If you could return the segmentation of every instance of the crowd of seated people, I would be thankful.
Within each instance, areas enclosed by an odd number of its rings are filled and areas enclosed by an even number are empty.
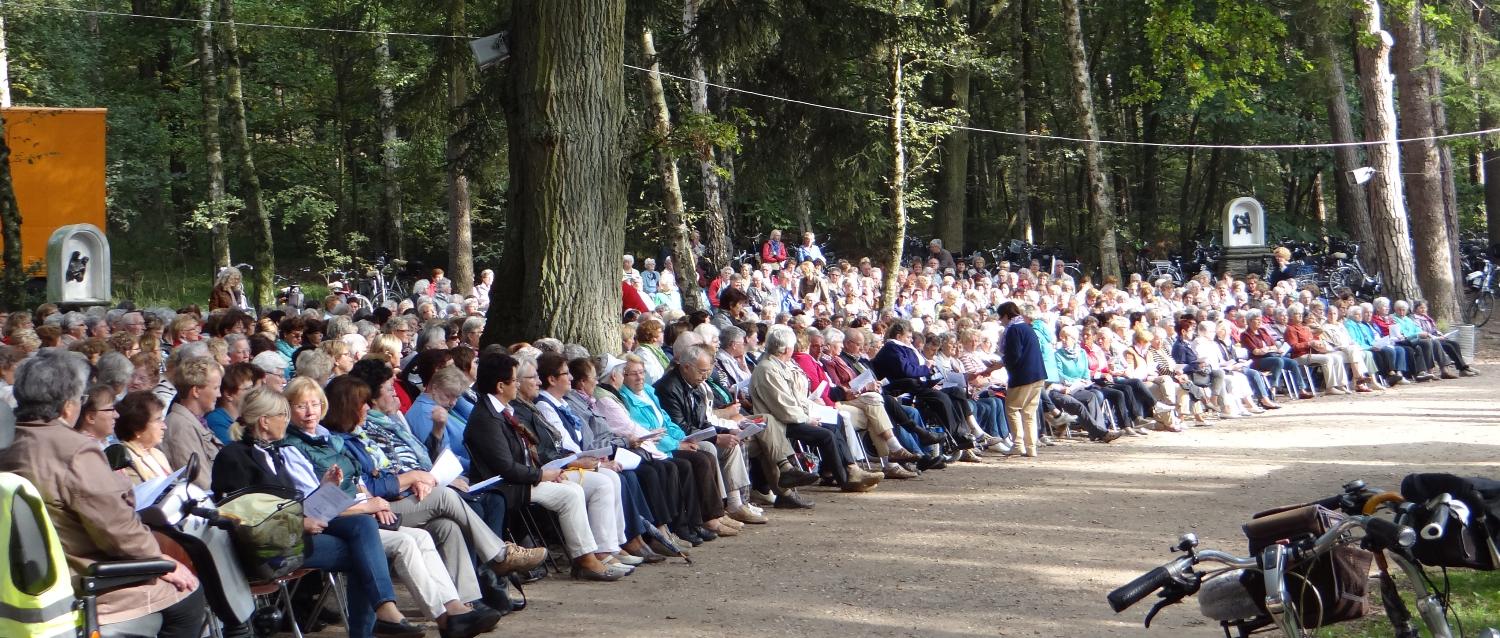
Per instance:
[[[165,555],[131,508],[131,485],[164,477],[197,459],[195,483],[220,498],[246,488],[288,489],[307,495],[328,482],[355,502],[332,520],[304,519],[308,568],[347,575],[345,630],[355,636],[417,636],[424,628],[396,605],[398,582],[443,636],[475,636],[498,626],[512,577],[535,578],[555,541],[578,580],[610,582],[773,518],[768,509],[812,509],[817,486],[854,494],[988,456],[1037,457],[1043,448],[1076,437],[1104,443],[1266,413],[1292,397],[1379,395],[1393,386],[1478,374],[1417,300],[1371,300],[1249,278],[1198,276],[1180,286],[1167,281],[1077,281],[1039,269],[955,259],[938,245],[900,271],[896,307],[878,311],[880,272],[870,261],[826,263],[809,236],[799,246],[767,245],[763,265],[723,270],[696,288],[705,311],[683,312],[671,260],[645,260],[643,273],[627,258],[621,283],[639,303],[623,313],[617,351],[595,352],[551,338],[480,348],[487,298],[461,297],[439,276],[398,308],[365,308],[333,296],[317,309],[249,310],[234,275],[221,278],[209,311],[120,308],[65,312],[52,305],[1,316],[0,399],[16,413],[16,439],[0,453],[0,470],[22,474],[43,493],[71,564]],[[180,567],[160,579],[100,596],[100,621],[144,635],[196,636],[207,610],[193,571]],[[555,539],[521,523],[538,515],[555,518]],[[438,476],[448,460],[461,470],[450,482]]]

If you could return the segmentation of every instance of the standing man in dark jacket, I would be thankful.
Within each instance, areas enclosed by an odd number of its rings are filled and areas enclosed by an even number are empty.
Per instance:
[[[999,319],[1007,326],[1002,335],[1001,355],[1009,377],[1005,400],[1008,422],[1012,424],[1022,424],[1015,437],[1015,452],[1030,457],[1036,457],[1038,452],[1037,425],[1038,404],[1046,377],[1046,370],[1039,341],[1017,305],[1013,302],[1006,302],[998,308]]]

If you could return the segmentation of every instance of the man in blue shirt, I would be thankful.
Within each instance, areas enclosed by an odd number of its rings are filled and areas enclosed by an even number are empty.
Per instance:
[[[1007,302],[998,307],[998,316],[1005,327],[1001,342],[1001,356],[1009,377],[1005,401],[1008,423],[1021,425],[1015,436],[1015,452],[1030,457],[1036,457],[1038,450],[1037,414],[1040,396],[1047,374],[1040,343],[1035,333],[1027,323],[1019,307],[1013,302]]]

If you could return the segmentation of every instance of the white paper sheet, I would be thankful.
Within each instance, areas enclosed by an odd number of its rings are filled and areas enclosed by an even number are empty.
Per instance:
[[[748,422],[742,422],[740,428],[740,432],[738,436],[743,439],[750,438],[764,430],[765,426],[763,424],[756,422]]]
[[[833,407],[820,404],[816,404],[811,408],[809,416],[817,420],[822,423],[831,424],[837,424],[839,416],[838,411]]]
[[[943,375],[943,381],[942,386],[945,388],[961,388],[966,387],[967,383],[963,374],[955,372],[945,372]]]
[[[136,511],[140,511],[154,504],[171,485],[175,481],[180,478],[184,471],[185,466],[168,475],[155,478],[141,483],[133,487],[133,492]]]
[[[451,451],[445,449],[434,461],[430,472],[437,481],[439,487],[444,487],[450,484],[463,473],[462,466],[458,458]]]
[[[587,458],[608,459],[613,448],[600,448],[598,449],[580,451],[576,456],[579,458]]]
[[[875,381],[875,375],[868,367],[865,371],[853,379],[850,383],[849,388],[857,393],[862,391]]]
[[[478,494],[504,481],[501,476],[497,475],[495,476],[475,484],[470,485],[466,493],[473,494]]]
[[[696,442],[709,440],[717,436],[718,434],[717,430],[713,428],[704,428],[693,433],[687,436],[684,440]]]
[[[616,451],[614,461],[620,465],[623,470],[633,470],[637,469],[642,461],[641,456],[628,449],[621,448]]]
[[[543,465],[543,469],[555,469],[560,470],[567,466],[578,458],[576,454],[572,454],[547,463]]]
[[[323,483],[319,488],[305,498],[302,503],[304,516],[326,523],[330,522],[356,502],[355,498],[344,493],[337,485],[330,483]]]

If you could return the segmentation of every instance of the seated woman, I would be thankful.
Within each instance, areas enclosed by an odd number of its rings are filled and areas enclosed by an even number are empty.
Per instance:
[[[665,337],[663,324],[658,319],[648,319],[640,322],[636,332],[635,339],[637,345],[633,353],[640,357],[645,364],[647,376],[646,381],[647,385],[654,385],[665,373],[671,362],[663,347]]]
[[[97,441],[72,428],[79,414],[89,372],[86,360],[80,354],[53,349],[39,352],[18,366],[13,387],[17,407],[14,441],[0,452],[0,471],[14,473],[28,480],[38,491],[56,531],[56,537],[71,567],[80,572],[97,561],[174,559],[164,555],[153,534],[134,513],[130,485],[111,469]],[[180,563],[172,572],[147,582],[100,593],[96,600],[98,619],[106,635],[156,636],[163,638],[197,638],[205,622],[206,602],[193,573]]]
[[[119,443],[114,431],[115,424],[118,418],[118,413],[114,405],[115,394],[110,386],[95,384],[86,391],[80,415],[75,426],[76,430],[98,442],[102,450]]]
[[[1398,300],[1393,307],[1399,312],[1392,314],[1393,306],[1387,298],[1381,297],[1373,301],[1373,311],[1370,321],[1382,334],[1394,340],[1394,346],[1406,353],[1406,358],[1413,373],[1412,380],[1419,382],[1431,381],[1437,378],[1433,373],[1436,365],[1436,349],[1430,340],[1423,340],[1420,328],[1408,317],[1403,317],[1407,307],[1405,300]]]
[[[1376,383],[1374,374],[1377,369],[1374,354],[1355,343],[1342,322],[1340,309],[1336,306],[1329,306],[1322,316],[1312,313],[1308,314],[1306,322],[1316,338],[1321,338],[1328,346],[1343,354],[1356,391],[1363,393],[1372,392]]]
[[[313,465],[314,473],[325,473],[336,466],[344,479],[338,486],[353,498],[362,493],[368,498],[345,511],[347,515],[372,514],[384,527],[402,523],[401,527],[380,530],[380,541],[392,568],[437,622],[443,634],[470,637],[492,629],[500,617],[494,610],[477,611],[463,602],[481,598],[468,547],[463,541],[464,532],[476,532],[443,518],[434,518],[425,525],[442,539],[442,555],[429,532],[419,528],[419,516],[401,520],[393,513],[389,496],[399,499],[399,495],[374,493],[383,486],[387,488],[394,481],[380,479],[389,468],[378,467],[357,438],[340,425],[356,421],[359,406],[364,406],[370,389],[362,380],[346,376],[331,381],[327,397],[310,377],[299,377],[288,384],[286,394],[292,410],[292,444],[300,449]],[[309,447],[306,441],[310,423],[313,431],[322,430],[330,434],[328,440],[342,445]],[[441,556],[446,555],[453,564],[449,567]],[[339,451],[334,456],[327,454],[333,447]],[[321,418],[328,428],[317,427]]]
[[[945,379],[941,391],[948,395],[955,404],[963,403],[972,416],[971,427],[976,434],[976,447],[981,450],[993,448],[998,451],[1009,449],[1010,445],[1003,440],[1001,432],[1003,407],[993,398],[979,399],[972,384],[983,368],[978,366],[974,372],[967,370],[960,359],[958,334],[953,331],[931,336],[924,345],[923,354],[937,377]],[[970,461],[978,458],[971,449],[965,456],[971,456]],[[946,311],[943,316],[952,316]]]
[[[231,433],[231,428],[238,416],[238,401],[242,393],[260,384],[265,375],[261,369],[247,362],[228,365],[224,371],[220,386],[220,392],[216,408],[205,415],[205,422],[216,438],[226,445],[236,439]]]
[[[941,380],[936,378],[933,370],[911,343],[914,336],[910,322],[898,319],[887,328],[883,345],[871,360],[870,365],[877,378],[889,381],[885,388],[886,393],[898,396],[910,393],[916,402],[929,406],[938,423],[934,424],[943,427],[950,433],[976,438],[980,430],[966,401],[954,401],[951,396],[936,387]]]
[[[522,361],[519,397],[511,403],[521,424],[529,428],[538,440],[538,453],[543,464],[585,451],[579,441],[590,436],[580,431],[584,424],[576,417],[564,424],[562,413],[567,410],[565,401],[558,396],[570,390],[571,378],[562,355],[555,352],[544,352],[534,364]],[[624,563],[623,567],[633,567],[630,561],[622,561],[615,557],[627,541],[621,479],[608,460],[588,457],[578,457],[563,467],[562,480],[578,484],[583,488],[588,506],[588,517],[601,561],[608,566]]]
[[[396,596],[380,538],[378,523],[372,515],[346,513],[328,522],[304,516],[303,529],[310,537],[303,565],[307,568],[349,573],[347,629],[351,635],[410,638],[422,637],[425,632],[405,619],[395,604]],[[221,450],[212,468],[212,489],[221,498],[247,488],[276,488],[298,490],[305,496],[321,482],[339,483],[347,479],[337,468],[330,468],[319,480],[311,462],[295,447],[281,444],[291,419],[290,407],[284,397],[268,388],[258,387],[247,392],[241,400],[238,424],[244,436]]]
[[[1241,346],[1234,336],[1234,325],[1229,322],[1222,322],[1215,326],[1215,341],[1227,368],[1239,370],[1249,386],[1251,393],[1259,407],[1269,410],[1280,409],[1280,405],[1274,402],[1268,383],[1264,375],[1251,368],[1251,360],[1248,355],[1248,350]]]
[[[516,418],[512,403],[517,397],[521,379],[519,362],[508,354],[490,353],[480,356],[476,378],[479,399],[465,433],[465,442],[473,454],[470,478],[480,481],[499,476],[503,479],[497,488],[514,509],[536,504],[557,514],[564,542],[573,565],[572,576],[576,579],[610,582],[618,580],[627,574],[624,564],[609,568],[595,554],[598,548],[589,524],[587,507],[582,486],[561,481],[561,470],[543,467],[538,454],[536,435]]]
[[[1479,372],[1465,361],[1456,342],[1443,336],[1432,317],[1428,315],[1428,303],[1424,300],[1416,300],[1412,305],[1410,316],[1424,333],[1432,336],[1440,350],[1439,363],[1442,370],[1442,375],[1445,379],[1456,378],[1453,374],[1447,371],[1447,366],[1451,364],[1458,370],[1458,374],[1462,376],[1478,376]]]
[[[164,453],[157,449],[165,434],[164,407],[156,396],[149,392],[133,392],[127,394],[116,406],[115,434],[127,463],[123,471],[133,484],[138,484],[152,479],[170,475],[173,470]]]
[[[1223,381],[1218,394],[1221,404],[1221,414],[1227,418],[1238,418],[1246,413],[1259,414],[1265,412],[1252,401],[1254,390],[1250,380],[1244,372],[1247,364],[1227,358],[1216,339],[1220,327],[1211,321],[1204,321],[1196,324],[1193,337],[1189,343],[1195,354],[1199,365],[1206,369],[1221,372]]]
[[[916,462],[918,469],[925,470],[933,466],[935,455],[922,455],[913,450],[920,450],[921,442],[908,436],[912,450],[900,438],[902,432],[909,435],[914,431],[924,433],[935,444],[941,441],[914,422],[915,410],[908,412],[894,397],[881,393],[879,383],[873,380],[862,387],[854,389],[851,385],[859,375],[843,356],[846,336],[843,331],[831,327],[822,332],[823,344],[820,360],[831,386],[830,393],[847,401],[851,398],[879,405],[886,419],[898,429],[891,431],[889,436],[872,437],[872,442],[878,455],[888,458],[896,463]],[[887,468],[887,478],[909,478],[901,475],[911,472],[893,472],[893,468]],[[905,460],[898,459],[907,455],[898,454],[897,449],[911,456]],[[897,464],[896,468],[909,469]]]
[[[1088,367],[1087,357],[1080,346],[1080,332],[1078,326],[1066,326],[1060,330],[1058,347],[1053,354],[1056,362],[1057,377],[1048,379],[1047,393],[1053,404],[1068,413],[1076,416],[1092,441],[1109,443],[1124,435],[1124,429],[1110,427],[1106,412],[1111,409],[1104,395],[1093,386]]]
[[[843,388],[838,388],[842,401],[834,402],[831,391],[838,386],[828,375],[819,361],[823,353],[824,337],[816,328],[809,328],[798,333],[792,360],[806,376],[811,387],[823,389],[813,399],[825,406],[837,408],[841,421],[847,421],[856,429],[868,432],[877,453],[896,463],[917,461],[920,457],[904,449],[895,436],[894,428],[886,414],[883,403],[878,397],[866,397],[861,394],[846,394]],[[895,473],[885,472],[887,478],[906,479],[916,477],[915,473],[895,465]],[[834,426],[831,431],[841,439],[844,435],[843,427]],[[846,445],[856,445],[858,441],[845,441]]]
[[[817,450],[821,459],[820,470],[845,492],[863,492],[876,488],[883,476],[862,471],[852,460],[839,442],[842,438],[821,427],[815,405],[809,395],[808,378],[792,360],[797,337],[792,328],[779,324],[768,329],[765,355],[757,365],[752,377],[752,395],[755,412],[777,420],[784,425],[789,439],[801,442]]]
[[[404,414],[413,435],[422,442],[430,454],[435,457],[443,450],[452,451],[466,471],[470,462],[469,453],[463,444],[466,421],[454,409],[469,385],[469,379],[459,370],[450,365],[429,372],[423,380],[423,391]],[[421,354],[419,358],[428,354],[441,351],[430,350]]]
[[[1126,376],[1139,380],[1150,390],[1158,406],[1156,415],[1159,423],[1159,428],[1170,431],[1180,431],[1178,408],[1185,405],[1183,399],[1185,395],[1171,370],[1162,370],[1152,356],[1151,346],[1154,338],[1151,332],[1145,328],[1131,332],[1130,344],[1125,350],[1122,359]]]
[[[1369,316],[1362,305],[1354,304],[1347,309],[1344,327],[1355,345],[1370,352],[1376,364],[1377,371],[1386,377],[1387,384],[1410,383],[1411,365],[1407,358],[1406,351],[1391,345],[1381,345],[1377,342],[1382,335],[1377,327],[1369,322]]]
[[[1128,427],[1139,435],[1145,435],[1156,413],[1157,402],[1145,384],[1140,380],[1126,376],[1122,355],[1116,355],[1115,333],[1111,330],[1099,328],[1093,325],[1085,325],[1081,332],[1082,346],[1088,357],[1090,373],[1097,385],[1120,391],[1120,398],[1125,408],[1125,416],[1131,420],[1120,421],[1122,429]]]
[[[1289,355],[1305,366],[1310,367],[1316,365],[1322,367],[1325,388],[1331,394],[1339,395],[1351,393],[1346,362],[1342,354],[1320,338],[1317,338],[1305,323],[1305,315],[1295,303],[1288,314],[1288,324],[1285,330],[1285,340],[1291,348]]]

